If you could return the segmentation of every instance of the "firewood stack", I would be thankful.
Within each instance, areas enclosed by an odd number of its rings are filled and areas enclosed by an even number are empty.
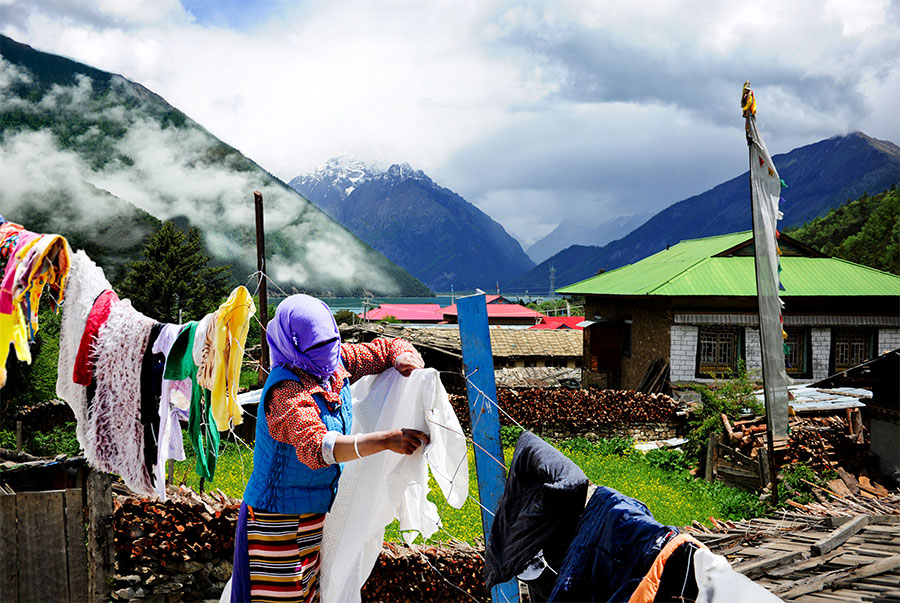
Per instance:
[[[205,562],[217,557],[233,555],[233,541],[240,501],[229,497],[220,491],[199,495],[187,486],[170,487],[168,491],[169,501],[162,503],[157,500],[137,496],[122,489],[114,495],[114,523],[118,572],[123,574],[131,571],[149,557],[156,559],[161,567],[193,561]]]
[[[822,416],[791,417],[789,423],[790,430],[788,447],[775,451],[780,465],[802,462],[816,470],[831,469],[841,466],[857,472],[865,467],[867,459],[867,431],[854,421],[847,421],[842,415],[820,415]],[[767,432],[765,415],[731,423],[723,416],[726,438],[735,449],[752,458],[756,458],[760,449],[766,446]]]
[[[520,424],[528,428],[549,425],[576,425],[585,429],[594,426],[628,422],[666,422],[675,420],[678,403],[666,394],[654,393],[649,394],[628,390],[570,389],[498,389],[499,406]],[[466,397],[453,395],[450,400],[463,427],[468,429],[468,403]],[[501,412],[500,424],[512,424],[511,420]]]

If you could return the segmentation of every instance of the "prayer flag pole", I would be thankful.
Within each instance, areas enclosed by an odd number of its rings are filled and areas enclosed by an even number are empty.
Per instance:
[[[466,381],[475,457],[479,497],[482,508],[482,523],[486,542],[490,535],[494,515],[505,487],[506,477],[504,454],[500,438],[499,411],[496,405],[497,397],[485,295],[483,293],[459,298],[457,304],[463,359],[463,369]],[[497,585],[491,591],[492,603],[505,603],[519,600],[517,579]]]
[[[788,379],[785,369],[785,351],[782,306],[779,291],[785,288],[781,285],[777,222],[782,216],[779,207],[782,182],[756,126],[756,102],[748,80],[744,85],[741,102],[749,151],[755,268],[756,275],[762,369],[767,425],[767,446],[774,497],[777,503],[777,470],[774,451],[776,443],[785,444],[788,438]]]

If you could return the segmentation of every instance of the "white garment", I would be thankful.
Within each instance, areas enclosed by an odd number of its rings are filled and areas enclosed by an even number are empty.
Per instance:
[[[696,603],[775,603],[783,601],[766,589],[732,568],[725,557],[713,553],[706,548],[700,548],[694,552],[694,569],[695,577],[699,590]]]
[[[68,275],[62,307],[56,392],[59,397],[67,402],[72,409],[76,419],[76,435],[80,446],[87,452],[87,441],[86,432],[88,424],[86,392],[87,388],[73,381],[73,371],[75,360],[89,313],[97,296],[111,287],[104,274],[103,270],[94,263],[82,249],[72,255],[70,271]]]
[[[171,402],[172,392],[177,392],[184,396],[190,397],[192,389],[191,379],[176,381],[162,379],[162,384],[159,411],[160,423],[157,431],[159,435],[157,460],[154,469],[154,490],[162,501],[166,501],[165,478],[165,465],[167,460],[172,459],[179,461],[185,460],[182,432],[179,420],[184,413]],[[175,340],[182,329],[182,325],[165,324],[153,345],[152,352],[156,354],[163,354],[167,357]]]
[[[94,374],[96,389],[89,421],[88,437],[93,435],[94,441],[92,458],[86,454],[88,462],[95,468],[120,475],[127,487],[139,494],[149,494],[153,492],[144,462],[143,428],[140,413],[140,375],[143,357],[154,321],[135,310],[130,300],[126,299],[112,304],[108,320],[99,330],[95,345],[96,357]]]
[[[396,518],[400,520],[400,529],[409,544],[419,532],[427,539],[441,526],[435,505],[425,498],[429,491],[426,461],[449,504],[455,508],[463,507],[468,491],[468,471],[466,439],[435,369],[414,370],[408,379],[392,368],[380,375],[365,377],[350,387],[353,397],[353,434],[401,428],[419,429],[429,434],[431,444],[411,455],[382,452],[346,464],[332,509],[326,516],[320,553],[321,563],[320,583],[324,603],[361,601],[360,590],[375,564],[382,548],[385,527]]]

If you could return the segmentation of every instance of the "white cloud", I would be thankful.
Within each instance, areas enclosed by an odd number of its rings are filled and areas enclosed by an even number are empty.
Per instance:
[[[517,190],[588,210],[596,199],[657,209],[746,170],[738,101],[743,80],[754,82],[767,144],[774,153],[859,128],[877,138],[899,139],[897,49],[900,45],[900,9],[888,0],[767,2],[695,1],[611,3],[599,0],[431,2],[400,0],[387,3],[349,0],[269,3],[238,30],[214,25],[174,2],[6,0],[1,30],[19,40],[121,74],[157,92],[216,135],[286,181],[344,152],[370,160],[409,162],[486,209],[525,241],[539,236],[555,219],[548,211],[515,226]],[[675,140],[685,147],[674,160],[669,152]],[[572,167],[566,178],[557,177],[567,164]]]

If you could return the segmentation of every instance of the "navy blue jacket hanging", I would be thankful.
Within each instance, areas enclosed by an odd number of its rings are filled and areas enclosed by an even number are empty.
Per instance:
[[[585,506],[589,480],[579,467],[555,448],[529,431],[524,431],[519,438],[503,493],[498,506],[486,548],[485,579],[489,589],[496,584],[503,583],[522,572],[540,550],[553,571],[557,570],[574,535],[578,519]]]
[[[549,601],[607,602],[627,602],[667,541],[678,533],[676,528],[662,525],[656,521],[645,504],[607,487],[599,486],[593,494],[578,523],[576,535],[567,552],[554,588],[549,597]]]

